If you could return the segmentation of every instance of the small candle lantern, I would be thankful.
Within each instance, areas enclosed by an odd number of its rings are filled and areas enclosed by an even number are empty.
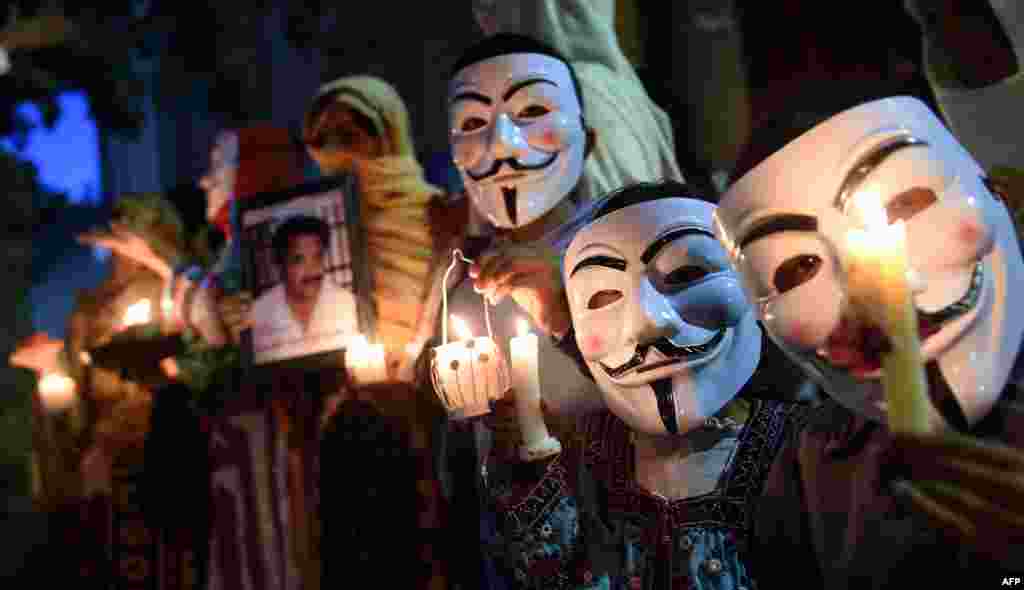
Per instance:
[[[365,385],[386,382],[388,378],[386,356],[383,344],[371,344],[364,335],[360,334],[352,337],[345,351],[345,364],[351,378],[357,385]]]
[[[866,229],[851,229],[847,235],[848,263],[848,284],[851,302],[857,311],[882,327],[889,340],[890,349],[882,353],[883,381],[887,406],[887,416],[891,430],[925,434],[931,430],[931,409],[918,330],[917,314],[913,303],[905,238],[905,228],[902,220],[890,225],[879,195],[870,191],[862,191],[855,196],[854,205]]]
[[[431,373],[435,391],[452,419],[463,420],[482,416],[490,412],[490,401],[500,399],[509,388],[509,376],[503,353],[498,348],[493,338],[488,305],[484,300],[484,313],[488,336],[474,337],[469,327],[462,318],[448,315],[447,286],[449,275],[459,261],[471,263],[459,250],[454,250],[452,262],[445,274],[442,286],[442,344],[431,351]],[[459,339],[454,342],[448,342],[448,321],[451,321]]]

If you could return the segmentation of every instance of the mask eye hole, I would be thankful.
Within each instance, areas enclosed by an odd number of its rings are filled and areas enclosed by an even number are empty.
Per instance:
[[[930,189],[917,187],[906,191],[898,195],[889,201],[886,205],[887,218],[889,223],[893,223],[900,220],[907,220],[935,203],[937,199],[935,192]]]
[[[482,118],[478,117],[470,117],[463,121],[460,127],[460,132],[469,132],[477,130],[485,126],[486,122]]]
[[[674,287],[683,286],[695,282],[708,275],[708,271],[698,266],[690,265],[685,265],[674,270],[664,277],[666,285]]]
[[[788,259],[781,264],[775,272],[773,279],[774,286],[778,293],[784,293],[797,287],[811,280],[820,270],[822,263],[821,257],[813,254],[802,254]]]
[[[543,116],[549,113],[551,111],[543,105],[530,105],[523,109],[517,113],[517,118],[535,118]]]
[[[622,292],[615,290],[601,290],[594,294],[589,300],[587,305],[588,309],[599,309],[607,306],[622,298]]]

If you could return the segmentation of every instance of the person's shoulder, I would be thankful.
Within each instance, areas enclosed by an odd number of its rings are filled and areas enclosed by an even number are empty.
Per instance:
[[[326,296],[336,301],[341,300],[353,300],[355,296],[349,288],[341,284],[335,279],[331,277],[325,277],[322,287],[321,293],[321,297]]]
[[[278,284],[266,290],[253,300],[253,311],[258,314],[260,310],[264,310],[279,304],[283,301],[284,293],[284,284]]]

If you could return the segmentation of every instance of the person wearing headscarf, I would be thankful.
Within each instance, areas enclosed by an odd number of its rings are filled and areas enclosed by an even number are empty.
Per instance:
[[[431,587],[445,580],[437,550],[443,534],[440,486],[431,452],[435,445],[433,438],[441,417],[429,380],[414,366],[427,341],[433,336],[440,305],[443,276],[468,220],[467,201],[427,182],[415,151],[408,112],[398,91],[386,81],[365,74],[339,78],[320,87],[303,122],[303,141],[324,176],[355,174],[373,284],[372,301],[376,311],[376,332],[372,337],[387,348],[389,383],[381,387],[352,387],[333,397],[325,415],[325,433],[321,446],[321,483],[325,586],[355,573],[327,553],[346,546],[353,530],[373,530],[381,525],[380,516],[387,512],[389,536],[361,535],[360,558],[343,562],[372,571],[378,586]],[[409,490],[417,501],[412,512],[388,507],[389,494],[362,495],[355,505],[335,506],[335,483],[350,473],[352,453],[360,453],[360,446],[344,438],[345,425],[360,419],[355,407],[371,406],[386,434],[375,439],[379,476],[369,485],[399,493]],[[374,567],[387,562],[392,567]]]
[[[377,311],[377,339],[384,343],[394,358],[414,358],[432,331],[438,303],[434,285],[436,271],[447,258],[447,247],[452,244],[466,214],[464,206],[456,205],[454,212],[449,208],[449,198],[442,189],[426,181],[414,147],[408,112],[401,97],[392,85],[376,77],[358,75],[339,78],[320,87],[304,120],[303,137],[308,152],[325,176],[353,172],[357,177],[374,286],[373,300]]]

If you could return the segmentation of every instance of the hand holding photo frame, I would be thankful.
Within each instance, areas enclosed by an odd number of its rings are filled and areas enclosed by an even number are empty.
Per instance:
[[[342,175],[280,191],[257,195],[239,203],[237,222],[242,252],[244,288],[252,294],[251,327],[243,336],[242,344],[247,366],[285,363],[310,366],[341,365],[341,353],[352,339],[361,334],[374,334],[375,312],[371,296],[373,288],[360,216],[358,189],[354,176]]]

